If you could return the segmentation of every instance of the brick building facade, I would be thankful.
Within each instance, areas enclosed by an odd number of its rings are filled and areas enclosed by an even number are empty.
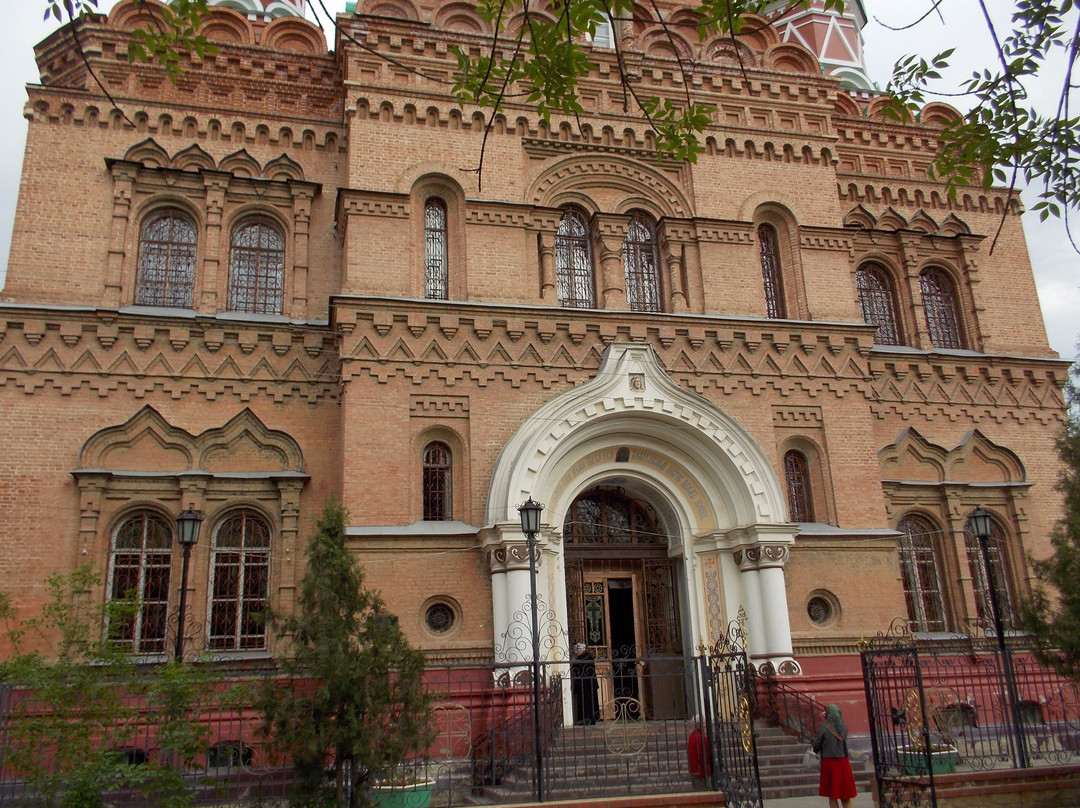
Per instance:
[[[669,33],[647,11],[598,35],[580,121],[545,120],[511,102],[484,139],[485,116],[452,98],[453,45],[483,49],[491,31],[467,4],[373,0],[340,17],[332,52],[321,31],[281,3],[214,9],[203,25],[218,54],[186,64],[175,85],[156,67],[126,62],[129,33],[148,13],[129,2],[58,31],[36,47],[42,83],[28,87],[29,131],[6,285],[0,306],[0,409],[6,453],[0,495],[6,514],[0,584],[24,610],[42,602],[45,575],[91,561],[104,575],[102,598],[135,588],[145,603],[127,638],[149,660],[163,656],[180,586],[174,514],[191,506],[207,516],[192,559],[188,602],[212,652],[262,657],[275,645],[256,618],[266,600],[287,610],[303,565],[305,539],[329,496],[349,508],[351,545],[412,641],[435,658],[482,662],[504,657],[530,583],[516,506],[530,496],[544,503],[539,589],[565,644],[582,638],[603,656],[692,653],[745,611],[752,656],[830,701],[860,689],[856,644],[903,616],[924,633],[961,631],[985,614],[986,575],[963,524],[978,504],[994,513],[993,578],[1010,601],[1030,586],[1026,553],[1043,554],[1060,509],[1054,441],[1063,422],[1064,364],[1048,346],[1016,205],[1001,191],[973,190],[952,202],[927,172],[938,127],[956,113],[934,104],[911,126],[881,122],[878,98],[860,80],[859,13],[760,20],[737,39],[699,40],[681,3],[661,1]],[[656,159],[647,122],[624,110],[613,41],[647,93],[682,95],[676,51],[693,69],[690,92],[718,108],[696,165]]]

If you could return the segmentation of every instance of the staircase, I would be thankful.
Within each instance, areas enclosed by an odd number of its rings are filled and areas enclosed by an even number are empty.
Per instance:
[[[763,798],[767,800],[797,797],[818,796],[819,772],[802,768],[802,759],[808,744],[772,725],[755,722],[759,769]],[[851,763],[859,793],[870,792],[873,778],[873,771],[868,754],[862,753],[857,748],[852,750]]]
[[[685,723],[681,721],[652,721],[619,725],[605,723],[584,727],[565,728],[545,754],[545,800],[572,799],[586,797],[608,797],[685,792],[691,788],[686,759]],[[524,767],[512,767],[499,782],[472,791],[472,804],[497,804],[523,801],[532,793],[531,771]]]
[[[545,754],[545,800],[611,797],[689,792],[691,787],[686,760],[685,725],[681,722],[645,722],[625,729],[623,734],[611,735],[611,725],[565,728]],[[774,726],[758,721],[755,726],[762,795],[765,801],[793,797],[817,797],[819,773],[802,768],[802,758],[808,744]],[[532,793],[531,767],[511,766],[499,782],[473,789],[465,802],[476,806],[528,801]],[[859,792],[870,792],[873,773],[867,754],[853,749],[852,766]]]

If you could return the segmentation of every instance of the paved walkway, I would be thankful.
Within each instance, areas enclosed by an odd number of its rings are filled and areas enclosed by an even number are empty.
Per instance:
[[[797,797],[781,799],[765,799],[763,808],[828,808],[828,800],[823,797]],[[860,792],[851,803],[852,808],[873,808],[874,804],[871,794],[867,792]]]

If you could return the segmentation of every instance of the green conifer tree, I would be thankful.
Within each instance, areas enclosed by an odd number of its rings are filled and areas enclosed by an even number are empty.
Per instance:
[[[1069,407],[1069,416],[1065,432],[1056,444],[1064,467],[1058,486],[1064,497],[1064,514],[1051,535],[1053,553],[1045,559],[1035,559],[1031,562],[1037,583],[1031,597],[1021,605],[1021,623],[1035,637],[1040,658],[1068,678],[1080,682],[1080,366],[1073,366],[1072,379],[1066,390]]]
[[[430,742],[430,700],[423,687],[424,656],[412,648],[378,594],[365,587],[363,570],[345,545],[346,512],[340,503],[331,501],[326,507],[307,550],[308,563],[299,588],[296,613],[275,619],[278,630],[292,653],[280,663],[287,677],[264,688],[260,701],[270,742],[289,755],[295,768],[294,804],[352,806],[367,804],[368,786],[377,779],[388,778],[402,761],[423,754]]]

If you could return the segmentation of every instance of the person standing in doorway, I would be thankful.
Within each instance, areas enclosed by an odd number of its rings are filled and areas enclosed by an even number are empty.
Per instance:
[[[819,795],[829,798],[829,808],[850,808],[850,802],[856,795],[856,787],[850,762],[847,741],[848,730],[842,719],[841,711],[837,705],[829,704],[824,712],[824,721],[818,728],[812,744],[813,749],[820,754],[820,768]]]
[[[574,658],[570,665],[573,707],[575,723],[587,725],[595,724],[599,720],[598,687],[595,664],[595,658],[584,643],[578,643],[573,646]]]

